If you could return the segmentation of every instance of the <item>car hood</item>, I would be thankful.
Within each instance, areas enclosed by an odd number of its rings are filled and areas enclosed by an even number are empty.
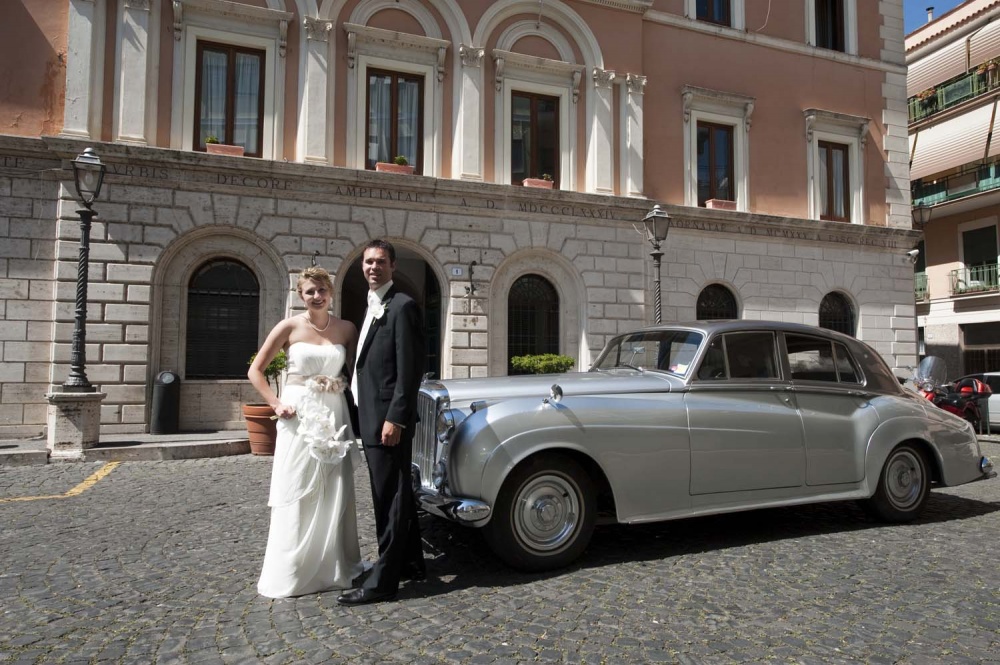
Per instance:
[[[657,372],[647,372],[623,369],[610,371],[478,378],[425,381],[422,386],[425,391],[440,394],[445,390],[453,408],[463,408],[475,401],[492,402],[520,397],[548,397],[552,385],[559,384],[564,396],[624,393],[659,392],[677,390],[683,386],[683,381],[677,377]]]

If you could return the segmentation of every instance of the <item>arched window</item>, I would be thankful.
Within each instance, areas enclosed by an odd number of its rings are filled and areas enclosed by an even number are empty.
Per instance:
[[[516,279],[508,295],[508,359],[516,356],[555,353],[559,353],[559,299],[557,291],[549,281],[538,275],[528,274]]]
[[[837,292],[830,292],[823,298],[819,310],[819,326],[828,329],[854,336],[856,331],[855,324],[855,317],[852,305],[844,295]]]
[[[221,259],[208,262],[195,271],[188,286],[186,352],[186,379],[245,379],[249,358],[258,348],[259,284],[253,272],[244,265],[232,260]]]
[[[730,289],[716,283],[705,287],[698,296],[696,307],[696,319],[701,320],[711,320],[738,319],[738,312],[736,300]]]

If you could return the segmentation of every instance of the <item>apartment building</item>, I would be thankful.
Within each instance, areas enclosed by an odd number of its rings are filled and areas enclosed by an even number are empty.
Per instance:
[[[299,270],[318,263],[335,276],[334,312],[357,322],[365,309],[360,248],[372,236],[388,237],[399,249],[397,282],[424,306],[430,369],[443,378],[505,374],[511,356],[545,352],[567,353],[584,370],[610,336],[653,321],[651,245],[635,228],[657,202],[672,216],[662,266],[663,320],[706,318],[780,319],[829,326],[867,340],[895,366],[913,365],[915,348],[910,251],[921,236],[911,228],[902,0],[791,0],[782,3],[718,0],[15,0],[0,7],[0,76],[7,94],[0,98],[0,435],[34,435],[45,425],[46,395],[68,372],[76,287],[79,226],[70,160],[91,146],[107,166],[90,248],[86,372],[103,394],[103,432],[147,430],[152,379],[166,369],[181,376],[181,428],[191,430],[239,426],[239,405],[253,397],[245,376],[247,360],[269,329],[298,306],[293,287]],[[413,173],[382,172],[401,156]]]
[[[954,378],[964,374],[1000,370],[1000,282],[998,278],[998,215],[1000,207],[1000,142],[997,138],[997,103],[1000,98],[1000,2],[993,0],[969,0],[906,36],[907,85],[913,205],[924,207],[924,239],[916,268],[915,290],[922,354],[943,356]]]

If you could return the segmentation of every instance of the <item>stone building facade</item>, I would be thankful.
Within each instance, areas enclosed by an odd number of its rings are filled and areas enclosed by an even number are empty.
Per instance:
[[[652,321],[651,247],[635,228],[656,201],[673,217],[662,267],[663,320],[689,320],[712,313],[713,296],[735,317],[822,323],[830,301],[841,308],[844,324],[898,367],[912,364],[914,351],[912,268],[905,255],[920,235],[910,230],[901,1],[845,1],[840,43],[819,44],[814,0],[768,20],[752,3],[733,0],[728,23],[704,19],[689,0],[586,0],[533,2],[285,1],[22,0],[24,25],[42,25],[37,7],[62,8],[64,32],[49,31],[53,51],[65,54],[64,97],[39,99],[28,119],[63,115],[62,131],[47,132],[39,121],[0,138],[0,435],[34,435],[45,426],[46,393],[66,378],[72,329],[79,230],[70,159],[93,146],[109,168],[92,232],[87,343],[87,376],[107,395],[100,414],[104,433],[148,430],[153,379],[167,369],[181,376],[181,428],[189,431],[240,427],[239,405],[254,398],[246,379],[200,376],[209,358],[192,356],[192,332],[212,310],[191,307],[213,289],[198,282],[212,266],[235,266],[253,277],[255,289],[229,289],[253,299],[255,342],[298,305],[292,288],[301,269],[317,263],[335,275],[334,313],[356,321],[364,310],[359,248],[371,237],[388,237],[400,251],[397,281],[423,304],[430,370],[446,378],[506,374],[515,336],[537,317],[521,308],[526,286],[536,289],[532,302],[549,304],[545,335],[528,334],[528,347],[571,355],[583,370],[611,336]],[[267,64],[259,158],[212,155],[201,150],[192,77],[201,42],[253,46]],[[421,175],[382,174],[366,168],[363,74],[396,68],[423,81]],[[559,110],[555,190],[517,186],[511,94],[548,100]],[[832,148],[844,155],[844,205],[836,222],[825,218],[819,155]],[[703,131],[722,127],[731,183],[706,174],[697,155]],[[221,328],[213,341],[222,354],[240,334]],[[700,200],[706,176],[721,194],[710,204]],[[0,103],[0,121],[13,118],[18,110]]]

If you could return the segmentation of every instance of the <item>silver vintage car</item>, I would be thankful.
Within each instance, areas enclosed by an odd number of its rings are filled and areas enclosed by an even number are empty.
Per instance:
[[[760,508],[840,500],[859,500],[874,517],[891,522],[911,521],[921,513],[931,485],[952,486],[995,476],[990,460],[983,456],[971,425],[901,387],[883,359],[869,346],[845,335],[805,325],[742,320],[653,326],[613,338],[588,372],[554,375],[425,381],[420,392],[420,421],[414,444],[414,487],[421,507],[434,514],[482,529],[498,557],[521,570],[547,570],[567,565],[583,553],[597,522],[640,523]]]

